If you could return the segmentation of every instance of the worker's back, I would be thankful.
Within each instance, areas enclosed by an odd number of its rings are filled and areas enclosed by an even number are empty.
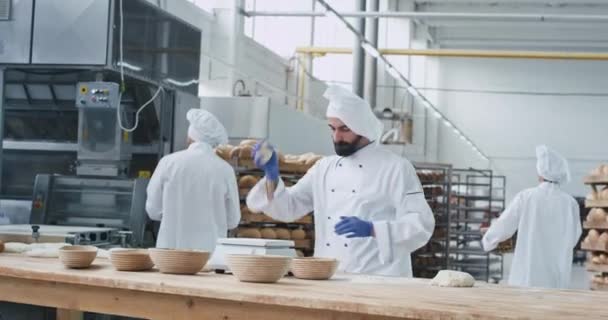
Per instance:
[[[523,286],[561,288],[568,288],[572,264],[573,248],[579,239],[581,232],[579,208],[574,198],[561,190],[558,184],[544,182],[537,187],[523,191],[515,197],[519,217],[518,232],[515,254],[509,279],[509,284]]]
[[[218,238],[225,237],[228,229],[236,227],[240,217],[236,179],[232,168],[215,154],[209,145],[202,143],[193,143],[188,149],[166,156],[160,161],[157,169],[162,187],[162,218],[156,247],[173,248],[196,249],[212,251]],[[154,210],[150,207],[149,214]]]

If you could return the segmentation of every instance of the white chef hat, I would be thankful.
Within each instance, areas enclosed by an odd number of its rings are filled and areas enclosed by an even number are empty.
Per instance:
[[[364,100],[343,87],[332,85],[324,92],[324,97],[330,101],[326,113],[326,117],[337,118],[341,120],[351,130],[357,134],[365,137],[371,141],[379,142],[383,129],[383,125],[380,121],[374,114],[369,104]]]
[[[555,151],[544,145],[540,145],[536,147],[537,165],[537,169],[538,175],[549,181],[560,183],[566,183],[570,181],[570,173],[567,160]]]
[[[197,142],[205,142],[209,144],[213,147],[215,147],[220,144],[224,144],[228,143],[228,136],[224,127],[217,118],[207,111],[202,109],[192,109],[187,112],[186,117],[190,124],[188,130],[188,136],[193,140]]]

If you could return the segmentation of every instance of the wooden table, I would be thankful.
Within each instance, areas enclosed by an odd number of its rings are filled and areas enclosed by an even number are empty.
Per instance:
[[[70,318],[75,315],[66,310],[86,311],[154,319],[398,319],[608,319],[608,294],[590,291],[523,289],[481,284],[474,288],[441,288],[428,286],[428,280],[338,275],[331,281],[309,281],[286,278],[275,284],[239,283],[233,276],[203,273],[193,276],[165,275],[154,271],[133,273],[115,271],[107,260],[98,258],[90,270],[69,270],[64,268],[57,259],[31,258],[13,254],[0,253],[0,300],[59,308],[64,310],[58,315],[63,318]]]

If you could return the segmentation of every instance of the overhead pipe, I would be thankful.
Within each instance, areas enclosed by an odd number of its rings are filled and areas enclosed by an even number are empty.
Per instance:
[[[540,59],[563,60],[608,60],[608,53],[570,52],[523,51],[474,50],[446,49],[407,49],[385,48],[377,50],[384,55],[398,55],[421,56],[450,57],[483,58],[499,58],[522,59]],[[295,52],[300,53],[316,55],[335,54],[351,54],[352,50],[348,48],[326,47],[298,47]]]
[[[372,108],[376,107],[377,79],[377,68],[378,62],[376,57],[366,54],[365,56],[364,97],[368,102]],[[366,22],[365,34],[365,38],[369,41],[371,45],[377,48],[378,44],[378,18],[368,18]],[[379,0],[367,0],[367,11],[373,12],[379,10]],[[361,48],[360,44],[357,45]]]
[[[517,13],[475,13],[453,12],[434,12],[402,11],[398,12],[392,11],[378,11],[374,12],[358,11],[352,12],[340,12],[340,15],[346,18],[396,18],[419,19],[449,19],[472,20],[489,20],[518,21],[557,22],[601,22],[608,23],[608,15],[563,14],[539,14]],[[325,12],[305,11],[248,11],[242,10],[241,13],[248,17],[264,16],[265,17],[323,17],[327,16]]]
[[[355,37],[352,49],[353,55],[352,86],[352,91],[357,95],[363,98],[364,96],[365,63],[365,53],[363,49],[360,45],[360,39],[357,37]],[[353,26],[357,33],[364,34],[365,32],[365,20],[361,19],[357,19],[357,20],[353,22]],[[356,5],[357,10],[365,10],[366,6],[366,0],[356,0],[355,7]]]

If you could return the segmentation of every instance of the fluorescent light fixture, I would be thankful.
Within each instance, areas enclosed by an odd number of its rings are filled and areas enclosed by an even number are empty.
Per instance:
[[[379,51],[369,43],[364,41],[361,42],[361,46],[366,52],[366,53],[375,58],[378,58],[380,55]]]
[[[445,118],[443,122],[444,124],[444,125],[450,128],[454,126],[446,119]]]
[[[184,82],[180,81],[170,78],[165,78],[164,81],[173,85],[180,87],[186,87],[194,84],[198,84],[199,82],[198,80],[194,79]]]
[[[467,141],[466,137],[464,135],[460,134],[460,136],[459,136],[461,140],[466,141]]]
[[[420,95],[420,94],[417,89],[412,86],[411,86],[407,88],[407,90],[411,95],[415,97],[419,97]]]
[[[460,135],[460,133],[458,129],[454,128],[453,127],[453,131],[456,135]]]
[[[434,111],[434,115],[437,119],[441,119],[442,117],[442,116],[438,111]]]
[[[427,100],[423,100],[422,104],[425,108],[430,109],[432,109],[433,108],[431,104]]]
[[[389,65],[388,64],[386,71],[393,77],[397,80],[400,80],[401,78],[398,72],[393,66]]]
[[[125,61],[119,61],[117,64],[117,66],[121,66],[125,68],[129,69],[133,71],[141,71],[142,69],[142,68],[136,65],[131,64]]]

